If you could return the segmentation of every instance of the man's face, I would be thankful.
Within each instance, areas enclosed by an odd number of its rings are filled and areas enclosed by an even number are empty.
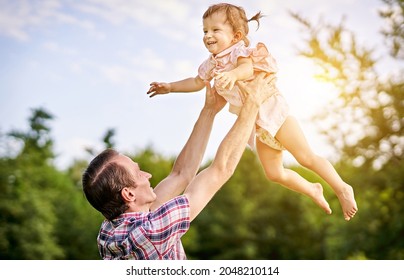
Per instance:
[[[151,174],[141,170],[138,164],[133,161],[128,157],[123,155],[119,155],[116,159],[116,162],[125,167],[133,177],[136,184],[134,187],[134,191],[136,196],[136,204],[142,205],[154,202],[156,199],[156,195],[151,187],[149,179],[153,176]]]

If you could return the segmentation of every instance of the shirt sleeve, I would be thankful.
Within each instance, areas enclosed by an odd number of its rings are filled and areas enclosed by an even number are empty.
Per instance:
[[[198,71],[198,76],[203,80],[211,80],[212,76],[211,75],[213,69],[212,65],[211,60],[212,59],[208,58],[199,66]]]
[[[179,242],[181,237],[188,231],[190,224],[190,208],[188,200],[184,195],[173,198],[148,215],[151,228],[150,235],[150,239],[155,245],[159,252],[163,255]]]
[[[231,63],[234,65],[237,65],[237,61],[239,57],[248,57],[252,59],[254,70],[259,71],[270,73],[275,73],[278,71],[276,61],[268,50],[264,43],[259,42],[255,47],[246,47],[242,45],[238,47],[233,50],[230,56]]]

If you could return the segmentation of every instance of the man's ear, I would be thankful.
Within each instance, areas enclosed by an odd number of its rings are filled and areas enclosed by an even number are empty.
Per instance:
[[[124,201],[128,202],[132,202],[136,200],[136,196],[134,190],[134,188],[126,187],[124,187],[121,191],[121,195]]]

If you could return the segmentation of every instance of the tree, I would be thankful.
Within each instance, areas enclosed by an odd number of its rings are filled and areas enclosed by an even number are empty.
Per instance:
[[[115,148],[115,142],[113,139],[116,133],[115,129],[111,128],[109,128],[105,133],[105,134],[102,138],[103,143],[104,145],[104,149],[113,148]],[[86,147],[86,152],[92,156],[96,156],[101,151],[97,151],[92,147]]]
[[[386,20],[386,26],[382,32],[385,37],[387,46],[389,46],[391,55],[396,58],[403,59],[404,57],[404,24],[403,26],[404,18],[404,2],[401,0],[381,0],[387,5],[379,11],[380,16]]]
[[[293,192],[277,184],[268,181],[254,152],[247,150],[244,154],[233,176],[222,188],[199,216],[193,221],[190,236],[184,235],[184,245],[190,258],[203,259],[320,259],[325,258],[324,242],[325,242],[327,228],[321,220],[328,217],[308,198]],[[303,174],[309,181],[319,181],[318,177],[304,169],[295,170]],[[308,245],[311,250],[306,250]]]
[[[53,150],[53,141],[50,134],[51,130],[48,122],[54,117],[44,109],[34,109],[29,119],[30,129],[26,131],[12,131],[9,135],[10,141],[21,141],[22,145],[20,150],[10,153],[14,156],[3,156],[0,160],[0,223],[5,226],[0,227],[0,259],[94,259],[99,258],[95,240],[102,217],[97,212],[93,212],[84,197],[81,188],[76,185],[74,180],[69,178],[68,173],[59,171],[53,164],[54,155]]]
[[[328,136],[331,143],[341,155],[340,174],[356,188],[359,211],[349,228],[337,224],[330,224],[327,237],[325,241],[327,258],[361,258],[384,259],[402,259],[404,254],[404,245],[400,237],[404,232],[404,227],[401,221],[404,211],[401,200],[404,195],[404,189],[402,172],[403,168],[404,142],[404,104],[403,100],[404,90],[403,68],[401,63],[403,46],[403,0],[383,0],[386,5],[379,14],[385,19],[386,26],[383,32],[392,59],[398,61],[396,70],[380,75],[376,67],[380,61],[374,57],[374,50],[359,44],[354,34],[344,27],[343,22],[336,26],[328,25],[322,22],[313,24],[296,14],[291,14],[302,26],[308,36],[305,40],[305,48],[299,50],[301,54],[314,61],[321,69],[319,77],[335,86],[339,95],[316,120],[324,123],[323,133]]]
[[[403,68],[396,72],[388,73],[388,77],[384,78],[377,70],[376,66],[379,61],[375,58],[374,49],[359,44],[354,34],[345,27],[343,22],[336,26],[328,25],[321,21],[315,25],[294,13],[290,14],[300,23],[308,36],[305,40],[306,47],[299,50],[300,54],[314,61],[319,67],[320,71],[318,78],[333,84],[338,92],[338,97],[321,113],[315,118],[325,128],[321,131],[328,137],[329,141],[342,157],[343,161],[351,161],[359,165],[364,164],[379,168],[389,161],[398,162],[402,160],[404,156],[404,104],[402,100],[404,93]],[[383,1],[391,6],[382,14],[390,25],[384,33],[387,40],[391,40],[391,52],[398,60],[402,51],[403,35],[403,2],[399,0]]]
[[[48,133],[50,129],[46,122],[52,119],[52,115],[42,109],[32,110],[32,115],[29,120],[30,130],[26,132],[14,131],[9,134],[12,138],[22,141],[23,145],[15,158],[2,158],[0,162],[1,167],[0,186],[0,219],[2,224],[6,225],[0,232],[0,258],[5,259],[50,259],[63,257],[63,250],[57,245],[57,239],[54,234],[56,219],[53,202],[55,194],[54,189],[58,187],[60,183],[58,173],[50,164],[53,157],[52,146],[53,142]]]
[[[47,122],[53,119],[52,113],[47,112],[44,108],[32,109],[32,116],[29,118],[30,130],[26,132],[18,131],[13,131],[8,134],[14,138],[23,142],[23,146],[18,156],[22,159],[26,157],[32,157],[30,158],[25,158],[28,160],[41,165],[45,163],[45,161],[50,160],[54,158],[53,149],[53,142],[49,135],[50,128],[47,124]]]

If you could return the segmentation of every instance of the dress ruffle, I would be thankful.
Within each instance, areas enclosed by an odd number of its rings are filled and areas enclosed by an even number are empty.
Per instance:
[[[230,54],[230,60],[232,65],[237,65],[237,61],[239,57],[249,57],[252,59],[253,65],[255,71],[263,71],[269,73],[275,73],[278,71],[276,62],[272,55],[269,52],[267,48],[263,43],[259,42],[255,48],[251,47],[247,47],[243,44],[238,45]]]
[[[216,55],[210,55],[208,59],[203,62],[200,66],[198,70],[198,74],[202,80],[210,80],[215,77],[216,74],[223,72],[229,71],[233,69],[237,66],[237,61],[239,57],[250,57],[253,62],[253,66],[255,71],[263,71],[269,73],[276,73],[278,70],[276,61],[270,53],[264,43],[259,42],[255,47],[246,47],[243,41],[240,42],[227,49]]]

